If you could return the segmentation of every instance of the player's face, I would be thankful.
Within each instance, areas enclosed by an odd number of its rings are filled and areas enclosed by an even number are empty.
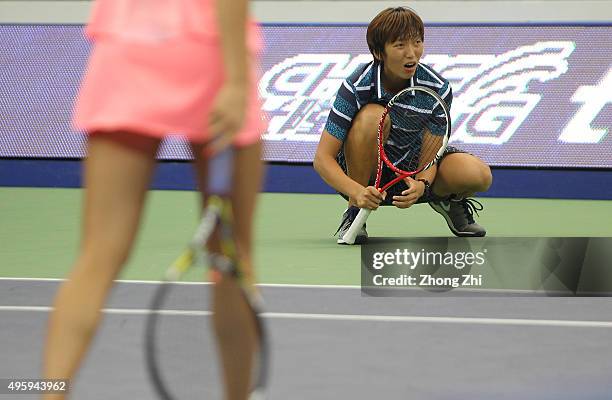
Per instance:
[[[383,56],[385,70],[385,74],[390,78],[406,80],[411,78],[415,74],[417,65],[423,53],[423,41],[419,38],[412,38],[410,39],[400,39],[393,42],[388,42],[385,46],[385,53]]]

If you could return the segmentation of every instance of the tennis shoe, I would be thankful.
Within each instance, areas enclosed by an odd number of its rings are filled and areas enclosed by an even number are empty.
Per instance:
[[[342,239],[348,230],[358,214],[360,209],[355,206],[350,206],[344,213],[341,223],[338,229],[334,235],[338,235],[337,243],[342,244],[349,245]],[[365,223],[358,233],[355,239],[355,244],[362,244],[366,242],[368,238],[368,236]]]
[[[478,216],[478,211],[483,211],[483,205],[474,199],[469,198],[461,199],[448,198],[429,202],[429,205],[445,219],[449,228],[454,235],[461,237],[482,237],[486,235],[486,229],[476,223],[473,216],[475,212]]]

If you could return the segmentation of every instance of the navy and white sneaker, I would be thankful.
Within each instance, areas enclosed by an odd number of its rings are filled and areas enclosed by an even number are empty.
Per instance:
[[[459,199],[448,198],[450,199],[442,199],[429,202],[429,204],[433,209],[444,217],[450,230],[455,235],[461,237],[482,237],[486,235],[486,229],[476,223],[473,216],[474,212],[478,215],[478,211],[483,211],[483,205],[479,202],[471,198]]]
[[[355,206],[350,206],[344,213],[341,223],[338,229],[334,235],[338,235],[337,243],[342,244],[349,245],[343,239],[344,235],[348,230],[358,214],[360,209]],[[368,236],[365,224],[358,233],[355,239],[355,244],[362,244],[367,242]]]

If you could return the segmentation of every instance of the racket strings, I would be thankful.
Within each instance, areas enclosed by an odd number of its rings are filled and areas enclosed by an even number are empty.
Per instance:
[[[438,152],[443,145],[443,137],[446,130],[446,115],[437,100],[431,106],[415,105],[416,96],[406,96],[405,98],[399,99],[391,105],[389,110],[390,126],[388,134],[384,144],[384,151],[389,163],[399,170],[410,172],[419,170],[435,159]]]

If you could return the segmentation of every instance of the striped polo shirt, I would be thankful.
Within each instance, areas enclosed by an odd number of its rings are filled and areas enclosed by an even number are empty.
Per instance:
[[[370,103],[375,103],[385,105],[394,96],[385,91],[382,85],[381,75],[383,70],[383,65],[376,60],[355,70],[341,85],[326,123],[325,130],[341,141],[345,141],[354,117],[363,106]],[[408,87],[417,85],[427,87],[437,92],[450,108],[452,101],[452,90],[448,81],[426,64],[419,63],[413,76],[410,80]]]

